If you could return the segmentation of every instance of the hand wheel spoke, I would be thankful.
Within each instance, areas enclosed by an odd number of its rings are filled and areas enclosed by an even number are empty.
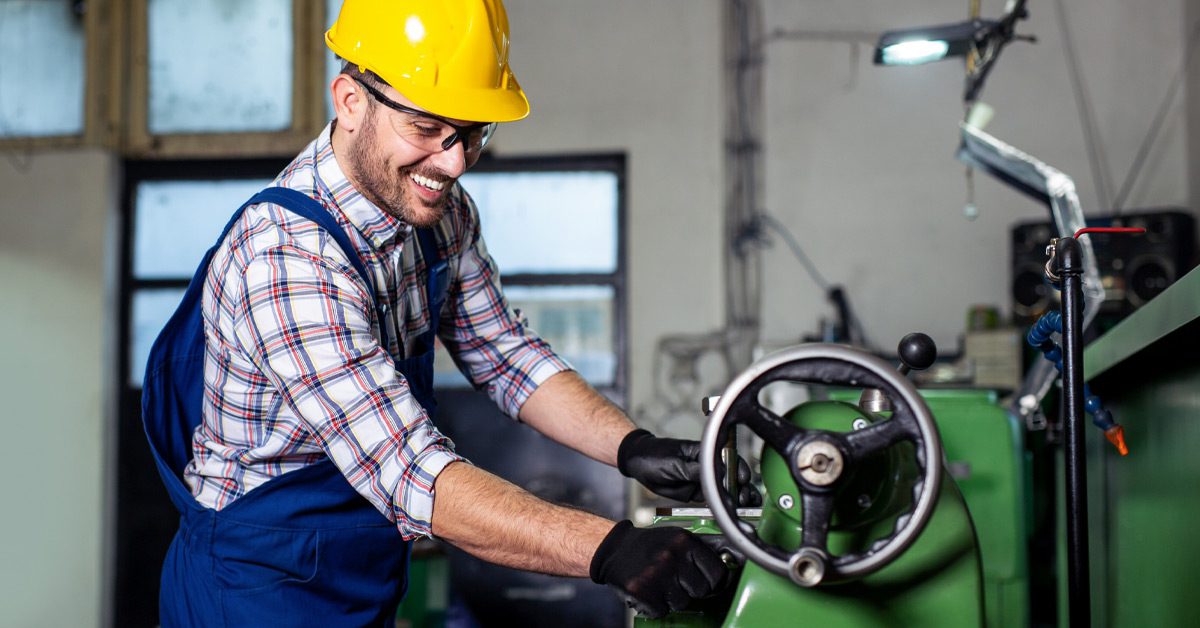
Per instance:
[[[762,439],[777,452],[786,457],[790,446],[797,440],[803,437],[804,431],[757,403],[749,403],[742,407],[733,409],[736,413],[734,421],[745,425]]]
[[[804,588],[861,578],[890,563],[914,542],[932,514],[941,480],[941,448],[932,415],[911,382],[891,369],[885,362],[849,347],[829,344],[809,344],[786,349],[765,357],[734,379],[720,397],[728,402],[717,404],[705,429],[702,473],[704,493],[717,521],[732,545],[752,561]],[[855,467],[860,461],[876,456],[902,441],[912,444],[922,476],[910,510],[899,514],[892,534],[871,544],[870,549],[837,546],[842,553],[834,557],[829,550],[829,534],[836,496],[845,473],[856,474],[875,466]],[[775,544],[777,530],[768,535],[771,540],[759,536],[759,529],[738,518],[732,499],[722,488],[720,448],[739,425],[749,428],[784,459],[785,467],[795,482],[796,498],[802,510],[799,546],[791,550]],[[852,432],[801,427],[761,405],[758,400],[765,386],[778,381],[869,387],[881,390],[895,407],[891,417]],[[933,358],[923,349],[920,361],[902,350],[906,365],[915,368]],[[780,481],[780,491],[789,492],[789,481]]]
[[[826,492],[804,492],[801,497],[803,513],[802,542],[802,547],[817,549],[828,554],[827,539],[833,508],[833,494]]]
[[[911,432],[903,423],[895,418],[891,418],[871,425],[862,429],[851,432],[844,435],[852,458],[859,460],[870,457],[903,440],[913,440]]]

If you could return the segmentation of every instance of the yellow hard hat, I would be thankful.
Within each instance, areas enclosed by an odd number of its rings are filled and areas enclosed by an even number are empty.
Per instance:
[[[502,122],[518,120],[529,114],[529,104],[508,63],[509,30],[506,12],[500,0],[344,0],[337,20],[324,36],[328,47],[343,59],[375,73],[421,108],[444,117],[480,122]]]

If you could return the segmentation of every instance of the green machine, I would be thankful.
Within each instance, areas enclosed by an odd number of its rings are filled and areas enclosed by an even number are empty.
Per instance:
[[[927,368],[937,354],[930,338],[912,333],[900,345],[900,371],[878,358],[845,345],[803,344],[764,357],[732,381],[712,407],[702,440],[702,484],[710,509],[679,509],[657,519],[655,525],[679,525],[705,536],[720,551],[736,582],[723,596],[660,619],[636,618],[639,627],[820,625],[827,628],[861,626],[1022,626],[1028,624],[1024,466],[1020,429],[991,393],[978,391],[918,391],[904,374],[911,368]],[[729,459],[739,426],[763,439],[762,473],[765,503],[762,509],[735,509],[721,458]],[[763,388],[780,381],[838,388],[827,400],[807,402],[778,415],[763,404]]]

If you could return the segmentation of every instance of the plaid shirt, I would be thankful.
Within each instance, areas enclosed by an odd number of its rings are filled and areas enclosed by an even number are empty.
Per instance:
[[[419,336],[430,327],[423,262],[413,227],[381,211],[352,187],[333,156],[329,127],[277,177],[274,184],[298,190],[320,201],[343,226],[372,277],[384,320],[380,321],[365,285],[333,239],[315,224],[269,202],[248,208],[216,252],[204,284],[203,302],[206,342],[204,419],[192,438],[193,457],[184,474],[198,502],[219,510],[269,479],[329,457],[359,494],[394,522],[406,539],[430,534],[434,479],[456,456],[451,442],[436,429],[395,368],[393,356],[410,355]],[[439,338],[475,387],[485,390],[504,412],[514,417],[539,383],[569,366],[513,316],[502,293],[497,270],[481,238],[477,211],[469,196],[456,183],[444,218],[435,228],[437,244],[450,270],[450,284],[439,327]],[[379,326],[385,325],[390,346],[381,348]]]

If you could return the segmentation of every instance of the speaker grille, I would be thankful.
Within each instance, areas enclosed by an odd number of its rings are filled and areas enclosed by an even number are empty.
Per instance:
[[[1106,298],[1099,313],[1111,325],[1159,294],[1196,265],[1196,229],[1194,216],[1179,207],[1130,211],[1117,216],[1098,216],[1087,219],[1087,225],[1094,227],[1139,227],[1147,229],[1142,235],[1090,234]],[[1010,294],[1013,323],[1020,326],[1031,325],[1043,312],[1059,306],[1058,292],[1043,282],[1043,269],[1046,261],[1045,248],[1054,234],[1052,223],[1039,221],[1015,224],[1011,233],[1011,275]]]

